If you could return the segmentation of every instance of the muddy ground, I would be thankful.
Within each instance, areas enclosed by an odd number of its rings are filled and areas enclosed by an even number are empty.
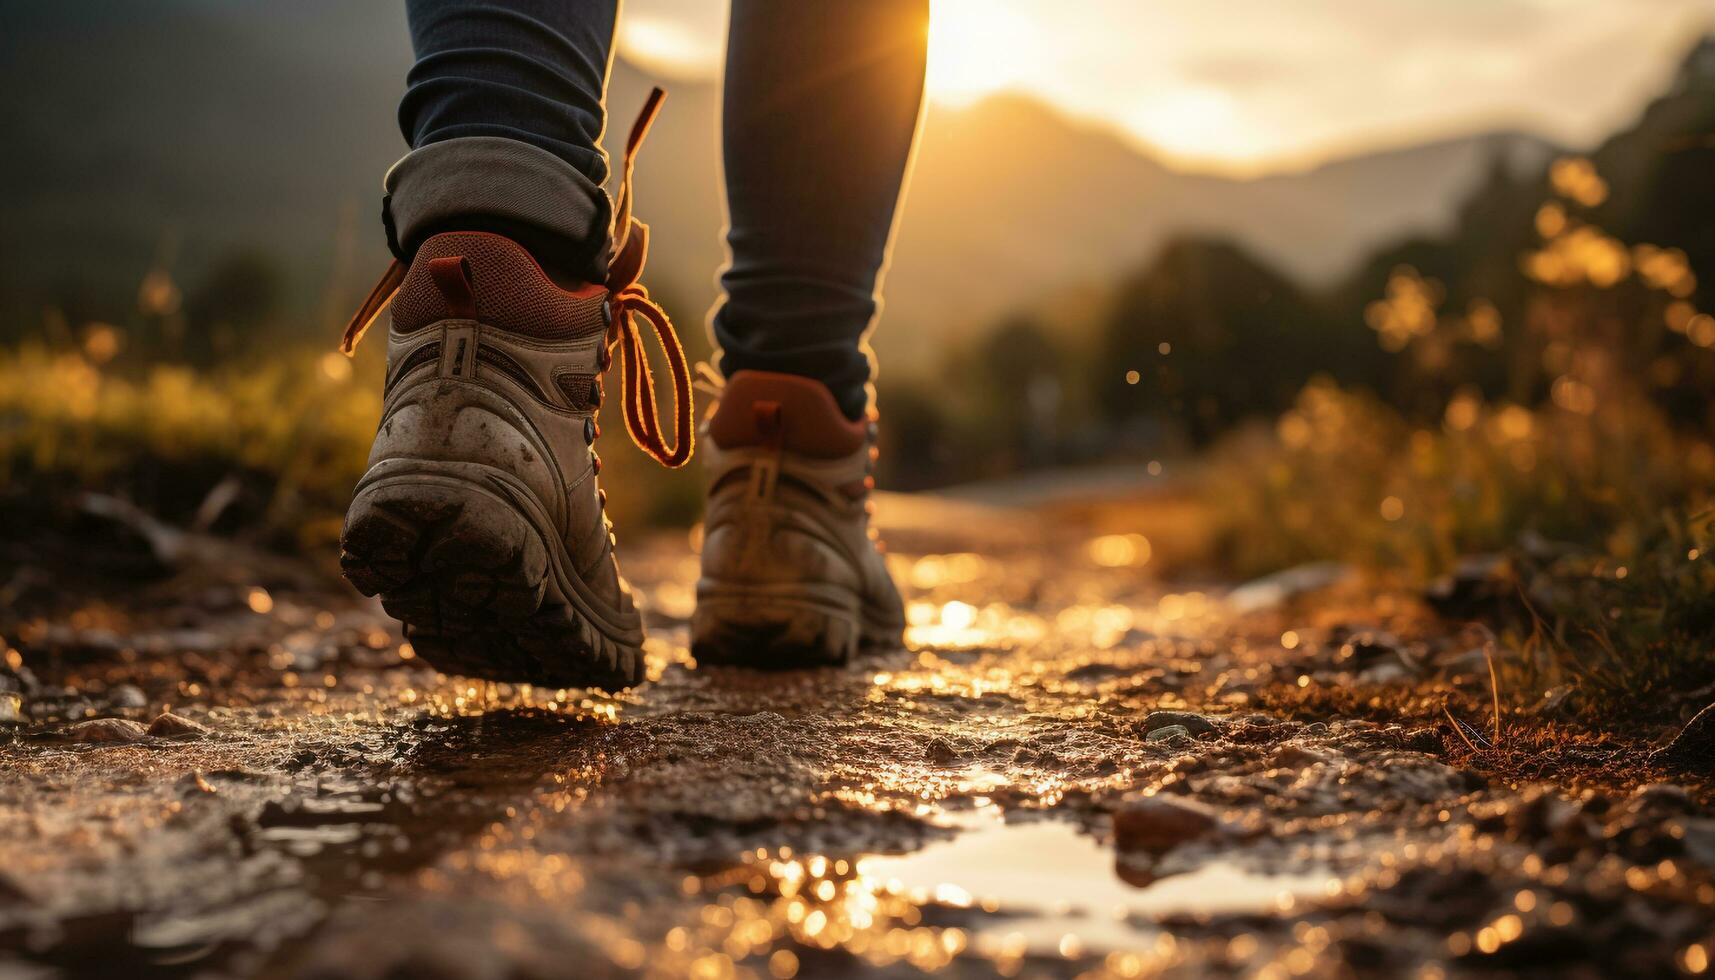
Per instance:
[[[13,535],[0,585],[0,975],[408,977],[998,975],[1698,975],[1715,949],[1715,828],[1708,786],[1652,767],[1646,752],[1660,733],[1558,732],[1547,715],[1492,717],[1480,640],[1404,598],[1364,596],[1329,568],[1233,591],[1219,583],[1156,581],[1137,538],[1075,535],[1024,512],[890,497],[880,513],[910,605],[909,648],[839,670],[764,675],[694,667],[684,647],[697,560],[684,535],[621,542],[627,570],[648,605],[650,682],[620,697],[475,684],[421,667],[390,622],[315,566],[172,531],[98,503],[81,534]]]

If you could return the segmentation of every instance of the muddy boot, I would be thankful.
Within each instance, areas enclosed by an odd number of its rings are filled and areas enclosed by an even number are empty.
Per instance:
[[[347,580],[403,622],[415,650],[425,661],[449,673],[553,687],[623,688],[643,679],[642,624],[630,590],[618,570],[595,446],[604,377],[618,345],[625,363],[625,424],[640,447],[667,466],[680,466],[690,454],[689,370],[667,318],[640,284],[648,229],[629,215],[630,158],[660,99],[656,96],[631,137],[617,210],[619,231],[605,281],[565,289],[553,281],[522,246],[497,234],[449,231],[426,239],[407,268],[396,263],[347,330],[348,352],[390,298],[393,306],[382,418],[365,473],[356,488],[342,538],[342,563]],[[652,325],[665,350],[677,397],[677,445],[665,443],[635,317]]]
[[[739,371],[726,384],[706,425],[703,451],[710,482],[696,609],[692,621],[692,654],[701,663],[790,668],[844,663],[861,648],[898,645],[904,625],[902,606],[869,523],[874,447],[873,424],[846,419],[826,386],[806,378],[763,371]]]

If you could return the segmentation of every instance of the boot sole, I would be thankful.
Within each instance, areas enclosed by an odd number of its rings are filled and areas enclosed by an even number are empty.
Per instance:
[[[402,622],[416,654],[438,670],[470,677],[559,688],[624,689],[644,679],[642,646],[608,634],[571,600],[561,578],[575,573],[560,541],[548,538],[513,497],[528,492],[497,479],[506,497],[459,474],[435,473],[432,468],[361,483],[350,508],[342,537],[342,571],[349,582],[366,596],[379,596],[387,613]]]
[[[699,664],[734,666],[771,670],[846,665],[862,652],[900,646],[902,629],[868,621],[856,596],[836,590],[821,591],[803,587],[767,587],[723,584],[699,581],[697,605],[691,621],[691,653]]]

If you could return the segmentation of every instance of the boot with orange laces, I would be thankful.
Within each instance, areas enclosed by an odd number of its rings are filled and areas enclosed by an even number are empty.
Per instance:
[[[438,669],[470,676],[553,687],[624,688],[643,679],[642,620],[614,557],[615,541],[598,484],[597,413],[616,345],[624,365],[624,422],[637,444],[666,467],[681,467],[691,455],[690,382],[685,356],[664,312],[638,282],[647,250],[647,226],[631,216],[632,159],[660,105],[661,90],[651,96],[628,141],[615,211],[614,241],[605,281],[561,288],[525,248],[499,233],[451,231],[423,240],[408,265],[396,261],[348,327],[343,349],[349,353],[389,300],[392,306],[383,413],[366,471],[356,488],[341,541],[345,577],[403,622],[417,654]],[[663,436],[639,321],[652,328],[665,352],[676,398],[674,443]]]
[[[844,663],[862,649],[898,646],[904,623],[902,604],[870,522],[876,426],[873,418],[849,420],[825,384],[793,374],[740,370],[720,388],[718,404],[705,425],[702,450],[709,486],[697,603],[692,622],[692,653],[699,662],[766,667],[800,667]]]

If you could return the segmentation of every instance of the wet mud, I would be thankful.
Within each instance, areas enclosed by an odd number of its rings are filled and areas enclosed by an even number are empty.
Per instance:
[[[1707,787],[1650,767],[1646,742],[1584,738],[1529,773],[1490,761],[1494,731],[1465,640],[1426,613],[1293,598],[1281,583],[1247,590],[1154,579],[1132,541],[1052,533],[1025,513],[890,497],[881,512],[909,609],[908,647],[841,669],[764,674],[695,666],[685,648],[697,561],[684,534],[636,542],[623,557],[651,623],[648,683],[620,696],[474,683],[425,669],[382,613],[309,565],[211,542],[153,582],[92,585],[58,605],[22,602],[0,620],[0,975],[355,977],[911,976],[1699,975],[1715,949],[1715,825]]]

